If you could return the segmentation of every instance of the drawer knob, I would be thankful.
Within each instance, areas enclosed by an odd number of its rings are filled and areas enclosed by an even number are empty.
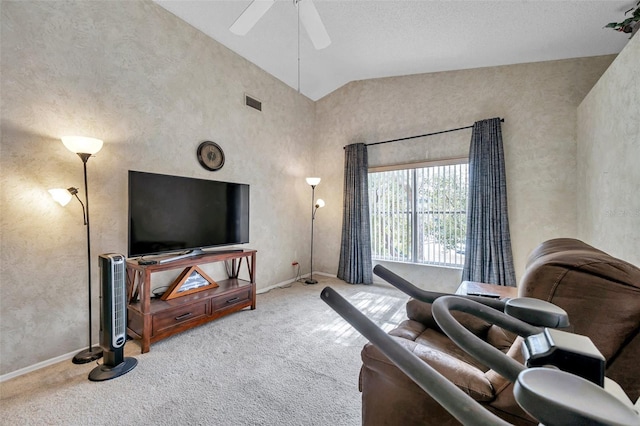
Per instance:
[[[240,297],[236,297],[232,298],[226,301],[226,303],[232,303],[237,301],[240,300]]]

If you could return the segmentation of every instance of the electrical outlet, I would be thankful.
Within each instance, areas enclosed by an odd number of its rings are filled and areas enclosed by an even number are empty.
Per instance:
[[[298,262],[296,261],[294,261],[290,264],[293,266],[298,266]]]

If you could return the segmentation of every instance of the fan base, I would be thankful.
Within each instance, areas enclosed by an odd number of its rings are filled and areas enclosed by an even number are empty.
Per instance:
[[[137,364],[137,358],[127,357],[119,364],[115,366],[108,366],[103,364],[93,369],[90,373],[88,377],[90,381],[104,381],[119,377],[125,374],[133,369]]]

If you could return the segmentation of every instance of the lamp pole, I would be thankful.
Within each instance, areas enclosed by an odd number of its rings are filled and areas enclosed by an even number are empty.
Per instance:
[[[76,364],[83,364],[101,358],[103,354],[103,350],[99,347],[92,347],[92,284],[91,261],[90,232],[89,207],[87,168],[87,162],[91,154],[85,153],[77,153],[83,162],[84,181],[85,193],[85,205],[84,220],[87,231],[87,259],[88,281],[88,302],[89,324],[89,344],[88,349],[80,352],[74,356],[72,362]]]
[[[313,248],[314,232],[314,228],[315,214],[317,207],[314,203],[315,197],[315,185],[311,185],[312,189],[312,211],[311,234],[311,248],[310,253],[311,251],[310,262],[311,267],[310,270],[310,278],[305,281],[306,284],[317,284],[317,280],[313,280]]]
[[[320,204],[314,204],[315,194],[315,187],[321,182],[321,178],[317,177],[307,177],[306,181],[312,188],[312,211],[311,234],[311,254],[310,263],[311,267],[310,270],[310,278],[305,281],[306,284],[317,284],[317,281],[313,279],[313,250],[314,228],[315,213]]]
[[[100,151],[103,145],[103,140],[80,136],[62,136],[61,139],[66,148],[80,157],[83,163],[83,168],[85,191],[85,203],[84,205],[78,196],[76,188],[69,188],[68,191],[77,198],[83,206],[83,213],[84,223],[87,228],[87,252],[88,286],[89,338],[88,349],[82,351],[75,355],[72,361],[76,364],[82,364],[90,362],[103,356],[103,351],[101,347],[92,348],[92,296],[91,289],[92,285],[91,280],[92,275],[91,270],[90,232],[89,215],[89,203],[88,190],[87,167],[87,162],[90,157]]]

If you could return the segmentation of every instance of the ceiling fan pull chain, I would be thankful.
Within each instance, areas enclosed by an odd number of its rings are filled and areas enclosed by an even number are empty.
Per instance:
[[[293,0],[296,7],[297,15],[297,89],[299,95],[300,93],[300,15],[299,2],[302,0]]]

